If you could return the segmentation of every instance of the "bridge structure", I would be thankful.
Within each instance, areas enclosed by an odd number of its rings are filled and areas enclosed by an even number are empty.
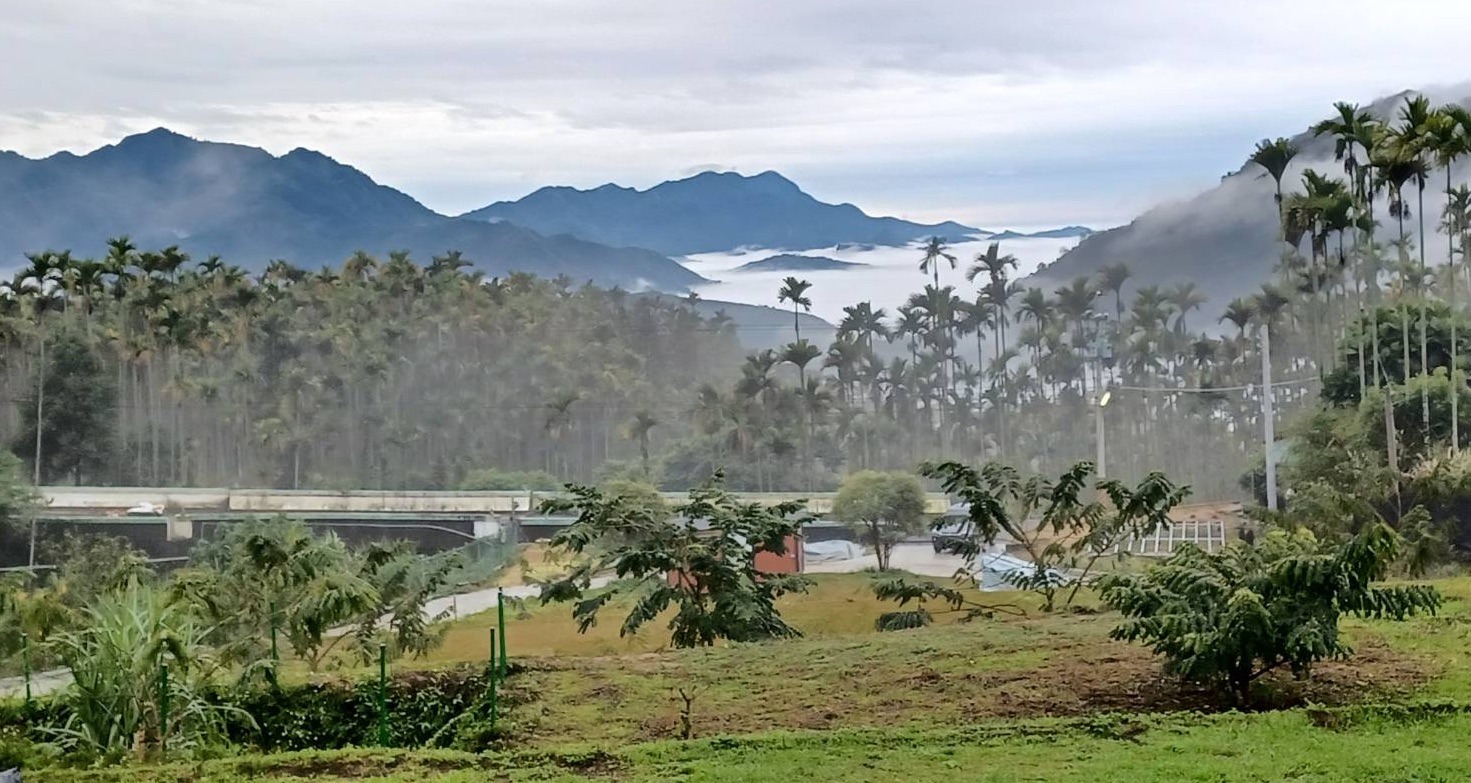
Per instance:
[[[330,531],[352,544],[391,540],[410,540],[424,552],[524,543],[549,538],[574,520],[570,517],[540,515],[540,503],[555,493],[528,491],[349,491],[155,487],[52,487],[40,488],[45,507],[29,531],[0,531],[0,570],[45,566],[47,545],[67,535],[104,535],[125,539],[163,567],[185,561],[197,541],[214,536],[222,527],[261,517],[287,516],[300,519],[316,532]],[[769,504],[805,499],[808,512],[820,518],[831,512],[835,493],[739,493],[743,501]],[[818,540],[849,536],[846,526],[821,520],[808,529],[808,538]],[[938,515],[949,506],[942,494],[927,497],[927,510]],[[129,510],[146,504],[163,512],[156,515],[128,515]],[[686,497],[683,493],[664,493],[667,500],[676,504]]]

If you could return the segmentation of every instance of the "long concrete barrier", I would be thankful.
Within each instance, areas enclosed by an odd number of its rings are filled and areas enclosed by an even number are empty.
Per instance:
[[[169,514],[197,511],[226,511],[264,514],[306,512],[520,513],[533,513],[548,493],[521,491],[510,492],[428,491],[404,492],[360,490],[340,492],[309,490],[240,489],[220,488],[82,487],[57,486],[40,488],[50,510],[60,512],[121,513],[144,502],[163,506]],[[808,512],[822,515],[831,512],[835,493],[738,493],[745,501],[770,504],[805,499]],[[926,513],[939,514],[948,509],[948,502],[942,494],[932,493],[926,497]],[[665,498],[675,504],[687,497],[682,493],[664,493]]]

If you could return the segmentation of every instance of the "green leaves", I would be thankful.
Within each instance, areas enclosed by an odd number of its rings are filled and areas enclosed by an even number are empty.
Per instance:
[[[543,586],[541,602],[573,602],[573,617],[582,633],[595,625],[600,611],[614,604],[630,606],[619,633],[630,636],[671,610],[671,642],[678,647],[708,646],[720,639],[747,641],[800,635],[798,631],[786,624],[775,607],[775,599],[784,593],[806,590],[806,580],[794,575],[760,574],[755,567],[757,552],[781,555],[806,519],[801,502],[787,502],[768,507],[740,501],[720,487],[718,474],[708,484],[690,492],[688,503],[669,509],[645,502],[638,497],[585,486],[568,486],[568,496],[543,503],[544,512],[576,511],[577,520],[556,535],[552,546],[592,558],[564,576]],[[594,574],[611,573],[618,580],[596,594],[587,596]]]
[[[1112,639],[1145,643],[1166,659],[1166,669],[1190,680],[1227,688],[1243,703],[1248,701],[1251,682],[1268,672],[1285,666],[1298,676],[1306,676],[1316,661],[1346,656],[1352,652],[1339,636],[1338,620],[1344,614],[1399,620],[1420,612],[1434,612],[1442,601],[1437,591],[1425,585],[1374,586],[1399,555],[1399,538],[1385,525],[1377,524],[1340,546],[1321,543],[1309,532],[1274,531],[1254,546],[1241,541],[1214,555],[1190,547],[1144,574],[1114,574],[1099,581],[1103,600],[1127,618],[1111,631]]]
[[[997,462],[987,463],[979,471],[957,462],[921,465],[921,474],[939,480],[945,493],[959,497],[969,506],[965,540],[950,549],[966,558],[966,566],[957,573],[957,579],[972,579],[981,550],[1004,534],[1024,549],[1034,568],[1010,572],[1005,579],[1016,588],[1036,592],[1044,597],[1044,610],[1052,611],[1059,589],[1071,585],[1065,603],[1070,605],[1100,559],[1115,555],[1121,544],[1169,525],[1169,512],[1189,495],[1189,488],[1176,485],[1160,472],[1151,473],[1133,488],[1113,480],[1101,480],[1093,486],[1111,502],[1084,501],[1094,466],[1088,462],[1078,462],[1053,481],[1036,474],[1023,480],[1016,468]]]

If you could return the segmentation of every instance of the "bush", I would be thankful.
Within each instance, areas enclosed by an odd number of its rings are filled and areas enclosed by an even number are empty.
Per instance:
[[[1110,633],[1114,639],[1145,642],[1166,659],[1166,669],[1186,679],[1230,690],[1242,705],[1249,701],[1251,683],[1266,673],[1285,667],[1299,677],[1307,677],[1314,662],[1348,656],[1353,651],[1340,639],[1338,623],[1342,615],[1399,619],[1421,612],[1434,612],[1442,601],[1436,589],[1426,586],[1375,586],[1400,554],[1400,540],[1387,525],[1377,524],[1342,545],[1323,544],[1306,529],[1292,534],[1276,530],[1255,546],[1238,541],[1215,555],[1190,546],[1144,574],[1113,574],[1100,581],[1103,601],[1122,612],[1128,618]]]

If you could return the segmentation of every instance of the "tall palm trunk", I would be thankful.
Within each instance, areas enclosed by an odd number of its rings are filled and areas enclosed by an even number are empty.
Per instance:
[[[1427,303],[1429,292],[1426,285],[1427,267],[1425,254],[1427,241],[1425,233],[1424,204],[1423,198],[1425,186],[1423,177],[1418,179],[1418,219],[1419,227],[1417,241],[1419,248],[1419,278],[1417,289],[1420,301],[1419,324],[1421,372],[1421,376],[1429,376],[1428,360],[1427,315]],[[1430,431],[1430,412],[1427,386],[1421,385],[1422,421],[1428,440]]]
[[[1447,215],[1448,276],[1450,283],[1448,295],[1450,323],[1450,365],[1448,373],[1448,392],[1450,399],[1451,433],[1451,450],[1453,454],[1459,452],[1459,393],[1461,389],[1457,379],[1458,368],[1457,323],[1459,315],[1457,308],[1457,289],[1459,284],[1455,263],[1455,232],[1451,227],[1456,223],[1448,208]],[[1453,186],[1450,159],[1445,166],[1447,205],[1450,205],[1451,193]],[[1462,244],[1463,252],[1465,247],[1463,237]]]

